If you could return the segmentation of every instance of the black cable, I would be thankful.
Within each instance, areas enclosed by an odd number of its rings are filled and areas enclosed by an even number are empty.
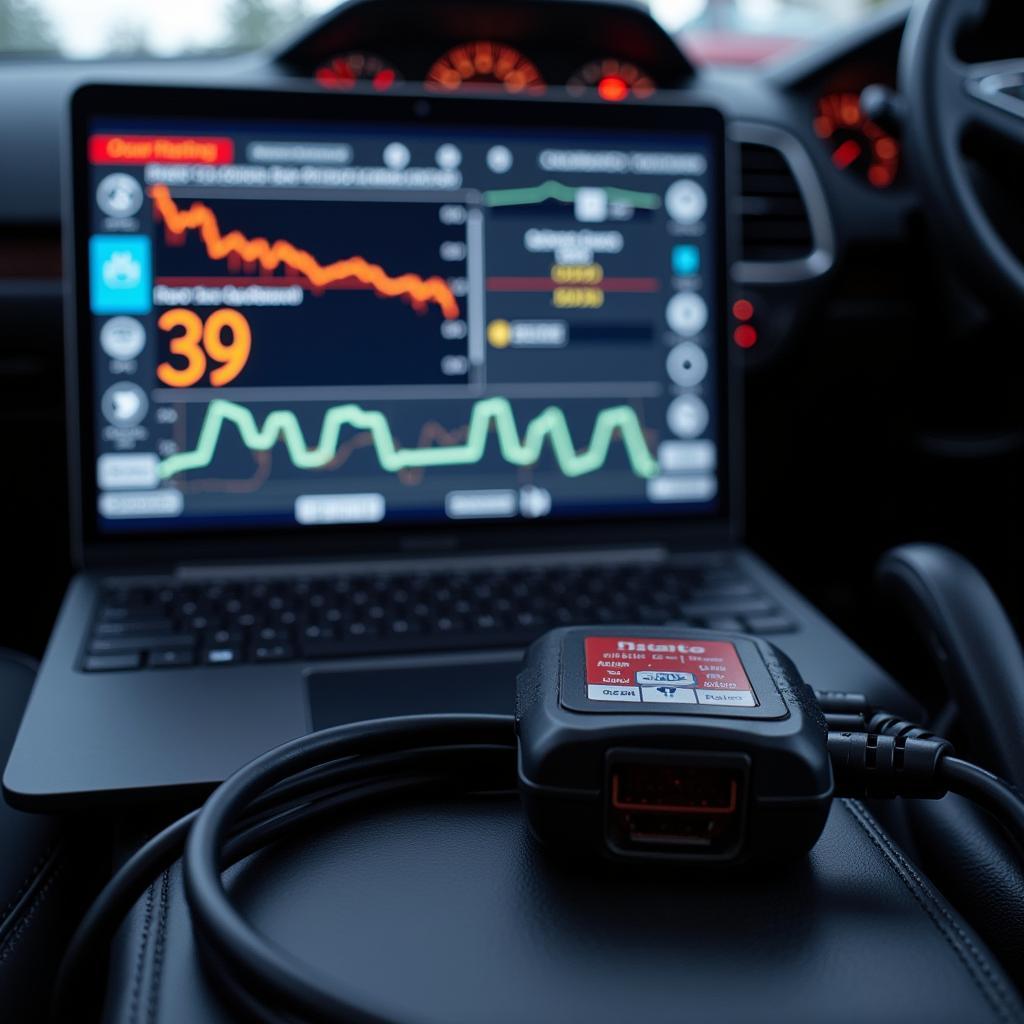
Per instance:
[[[265,1004],[283,1009],[299,1019],[329,1024],[340,1020],[386,1024],[388,1017],[364,1006],[356,997],[341,992],[338,980],[314,977],[309,967],[253,930],[232,905],[222,881],[222,848],[234,820],[263,792],[297,772],[340,757],[380,753],[416,746],[503,744],[515,748],[514,719],[504,716],[456,715],[395,718],[342,726],[292,741],[261,757],[232,776],[213,794],[196,819],[187,840],[183,868],[186,897],[190,906],[194,932],[222,965],[234,983],[250,993],[258,993]]]
[[[952,744],[941,736],[942,729],[932,730],[884,710],[873,708],[861,694],[815,692],[830,729],[829,744],[838,795],[879,796],[923,796],[940,797],[947,792],[957,793],[987,809],[1009,833],[1024,855],[1024,798],[1011,784],[985,769],[954,756]],[[946,718],[955,717],[955,704],[952,713],[946,708]],[[864,718],[864,726],[858,726],[856,718]]]
[[[860,693],[825,691],[815,690],[814,694],[820,708],[825,715],[834,714],[847,714],[859,716],[865,718],[871,714],[873,709],[865,695]]]
[[[331,808],[331,799],[371,782],[429,772],[446,779],[449,789],[458,788],[450,777],[455,769],[465,773],[467,757],[476,761],[475,781],[481,784],[496,774],[487,763],[491,758],[511,773],[510,744],[472,743],[457,747],[436,746],[393,751],[361,758],[348,757],[294,775],[252,802],[223,853],[230,864]],[[74,1018],[81,1008],[76,993],[103,949],[107,948],[122,920],[153,879],[180,856],[188,831],[198,814],[196,810],[168,826],[134,853],[102,890],[75,931],[62,961],[54,991],[52,1019],[61,1022]],[[481,765],[489,769],[479,775]],[[349,788],[339,794],[342,785]]]
[[[224,851],[224,869],[279,838],[293,839],[297,828],[312,826],[325,817],[363,805],[379,806],[384,800],[416,793],[438,793],[449,797],[464,792],[510,792],[514,766],[506,750],[504,759],[470,779],[461,774],[384,779],[364,784],[348,792],[323,799],[319,806],[303,809],[301,821],[290,815],[286,820],[267,822],[229,842]],[[252,984],[246,976],[241,976],[207,939],[200,929],[194,930],[201,965],[215,986],[248,1017],[274,1024],[293,1021],[303,1024],[314,1018],[295,1015],[293,1006],[275,1001],[274,994]],[[302,964],[302,973],[308,976],[310,969]],[[483,768],[475,758],[473,768]],[[277,956],[287,955],[282,949]]]
[[[1019,793],[1007,782],[983,768],[955,757],[942,758],[939,767],[939,777],[949,790],[974,801],[991,812],[1013,838],[1022,852],[1024,852],[1024,801]]]
[[[498,752],[507,756],[509,744],[466,744],[453,747],[419,747],[366,757],[341,758],[322,766],[302,772],[279,783],[249,805],[247,815],[269,811],[280,812],[313,798],[316,794],[333,792],[341,781],[349,782],[374,775],[391,775],[410,770],[413,763],[419,771],[426,772],[429,766],[444,769],[454,756],[462,760],[468,755]]]
[[[326,794],[310,803],[284,815],[261,821],[237,835],[225,845],[222,855],[222,870],[226,870],[241,860],[286,836],[290,838],[302,829],[319,822],[328,812],[362,803],[375,802],[382,797],[403,793],[408,789],[442,788],[445,794],[459,794],[465,792],[510,792],[513,772],[505,750],[505,757],[492,766],[474,758],[472,765],[476,770],[473,780],[460,778],[467,764],[452,763],[460,774],[442,773],[366,779],[346,789]]]

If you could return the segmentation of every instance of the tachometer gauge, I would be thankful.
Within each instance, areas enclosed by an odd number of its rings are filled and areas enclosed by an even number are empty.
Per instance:
[[[832,163],[841,171],[851,171],[860,175],[877,189],[888,189],[896,180],[900,165],[900,145],[894,138],[863,114],[858,94],[851,91],[825,94],[818,102],[814,126],[815,133],[830,145],[832,153]]]
[[[358,82],[366,82],[378,91],[385,91],[402,79],[395,68],[376,55],[358,52],[350,52],[332,58],[318,67],[314,74],[315,81],[326,88],[345,89],[353,88]]]
[[[499,87],[510,93],[524,93],[537,94],[544,91],[545,83],[536,65],[516,49],[501,43],[486,41],[476,41],[454,47],[437,59],[427,72],[425,83],[428,87],[446,91],[456,91],[465,87]]]
[[[651,96],[656,90],[655,84],[649,75],[635,64],[613,58],[606,58],[588,63],[575,72],[568,80],[566,88],[570,94],[581,95],[593,88],[602,99],[612,102],[621,101],[631,96],[642,99]]]

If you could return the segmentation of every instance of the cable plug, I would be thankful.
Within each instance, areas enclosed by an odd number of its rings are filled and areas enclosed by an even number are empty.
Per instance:
[[[909,739],[927,739],[948,742],[945,738],[921,725],[901,718],[887,711],[879,710],[870,715],[866,723],[865,732],[897,738],[902,737]],[[952,756],[953,751],[951,746],[948,752]]]
[[[953,755],[953,746],[946,740],[921,731],[924,735],[912,735],[902,732],[892,735],[869,732],[846,731],[829,733],[827,743],[835,781],[835,795],[842,796],[880,798],[909,797],[937,799],[945,795],[949,788],[940,778],[940,765],[944,757]]]

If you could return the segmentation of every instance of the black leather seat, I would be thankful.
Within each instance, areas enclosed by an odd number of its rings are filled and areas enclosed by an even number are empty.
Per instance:
[[[74,850],[74,832],[58,819],[15,811],[0,800],[0,1019],[11,1024],[25,1024],[44,1019],[52,980],[65,942],[90,894],[85,879],[94,851]],[[0,764],[5,764],[37,671],[31,658],[0,649]]]
[[[1024,1021],[1021,1001],[1004,973],[972,931],[897,848],[861,804],[836,802],[823,838],[806,861],[783,870],[749,877],[630,877],[582,863],[555,863],[535,848],[513,799],[480,799],[459,804],[431,802],[386,808],[359,820],[282,844],[239,865],[230,875],[233,892],[253,923],[327,976],[339,976],[397,1021],[444,1024],[583,1022],[589,1024],[784,1021],[788,1024],[919,1022],[955,1024]],[[115,947],[105,1024],[233,1023],[197,962],[177,866],[154,882],[122,929]]]

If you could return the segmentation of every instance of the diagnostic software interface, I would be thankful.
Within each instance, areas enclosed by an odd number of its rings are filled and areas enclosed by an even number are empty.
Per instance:
[[[501,519],[584,518],[716,512],[722,435],[718,347],[721,169],[708,133],[490,126],[161,119],[92,117],[86,128],[88,321],[80,336],[90,353],[96,508],[100,532]]]

